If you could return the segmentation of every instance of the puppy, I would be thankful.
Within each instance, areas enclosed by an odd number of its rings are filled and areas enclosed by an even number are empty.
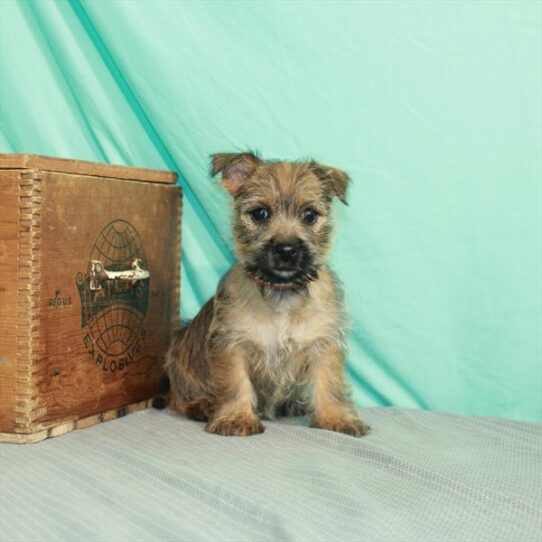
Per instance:
[[[302,162],[265,161],[251,153],[217,154],[212,157],[212,176],[221,173],[223,186],[233,196],[234,208],[233,234],[238,261],[222,279],[214,297],[207,302],[192,322],[178,333],[168,352],[165,367],[170,383],[169,407],[193,419],[207,422],[205,429],[215,434],[244,436],[264,432],[260,416],[272,419],[279,415],[310,414],[313,427],[340,432],[359,437],[370,429],[358,417],[350,403],[344,381],[345,316],[339,286],[325,263],[332,239],[331,203],[335,196],[345,203],[349,177],[342,171],[310,161]]]

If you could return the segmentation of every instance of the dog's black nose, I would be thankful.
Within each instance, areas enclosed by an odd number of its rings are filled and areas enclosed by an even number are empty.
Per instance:
[[[285,262],[289,262],[293,261],[296,256],[298,252],[298,248],[294,245],[290,244],[275,244],[274,247],[274,251],[281,261]]]

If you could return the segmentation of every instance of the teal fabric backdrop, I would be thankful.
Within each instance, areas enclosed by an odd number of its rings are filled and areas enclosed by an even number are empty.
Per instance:
[[[296,158],[308,156],[348,170],[353,178],[349,207],[337,207],[338,234],[331,264],[344,282],[352,315],[348,372],[358,405],[394,405],[532,420],[542,419],[541,96],[541,2],[473,2],[326,2],[26,1],[1,0],[1,151],[28,152],[180,171],[185,194],[182,315],[193,316],[232,261],[228,198],[207,174],[209,153],[256,147],[267,157]]]

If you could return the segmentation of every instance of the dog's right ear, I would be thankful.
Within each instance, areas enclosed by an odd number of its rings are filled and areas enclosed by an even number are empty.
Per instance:
[[[350,179],[349,175],[345,172],[339,169],[333,167],[320,164],[313,161],[310,164],[315,174],[324,182],[325,182],[331,195],[339,198],[341,202],[347,205],[346,194]]]
[[[215,154],[211,156],[211,176],[214,176],[222,172],[222,184],[227,191],[233,196],[237,194],[245,182],[263,161],[250,151],[243,153],[225,153]]]

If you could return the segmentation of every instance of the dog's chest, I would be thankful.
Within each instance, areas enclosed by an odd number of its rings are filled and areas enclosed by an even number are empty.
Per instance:
[[[253,343],[264,353],[268,355],[283,358],[298,351],[306,348],[320,339],[333,334],[333,330],[337,327],[334,316],[321,311],[316,307],[306,307],[302,310],[296,310],[296,307],[284,302],[275,307],[258,307],[246,314],[238,330],[246,341]]]
[[[265,352],[272,353],[278,353],[282,351],[289,352],[302,347],[306,341],[302,329],[287,311],[278,311],[270,315],[260,316],[254,319],[251,329],[247,330],[250,336],[250,340],[258,346]]]

